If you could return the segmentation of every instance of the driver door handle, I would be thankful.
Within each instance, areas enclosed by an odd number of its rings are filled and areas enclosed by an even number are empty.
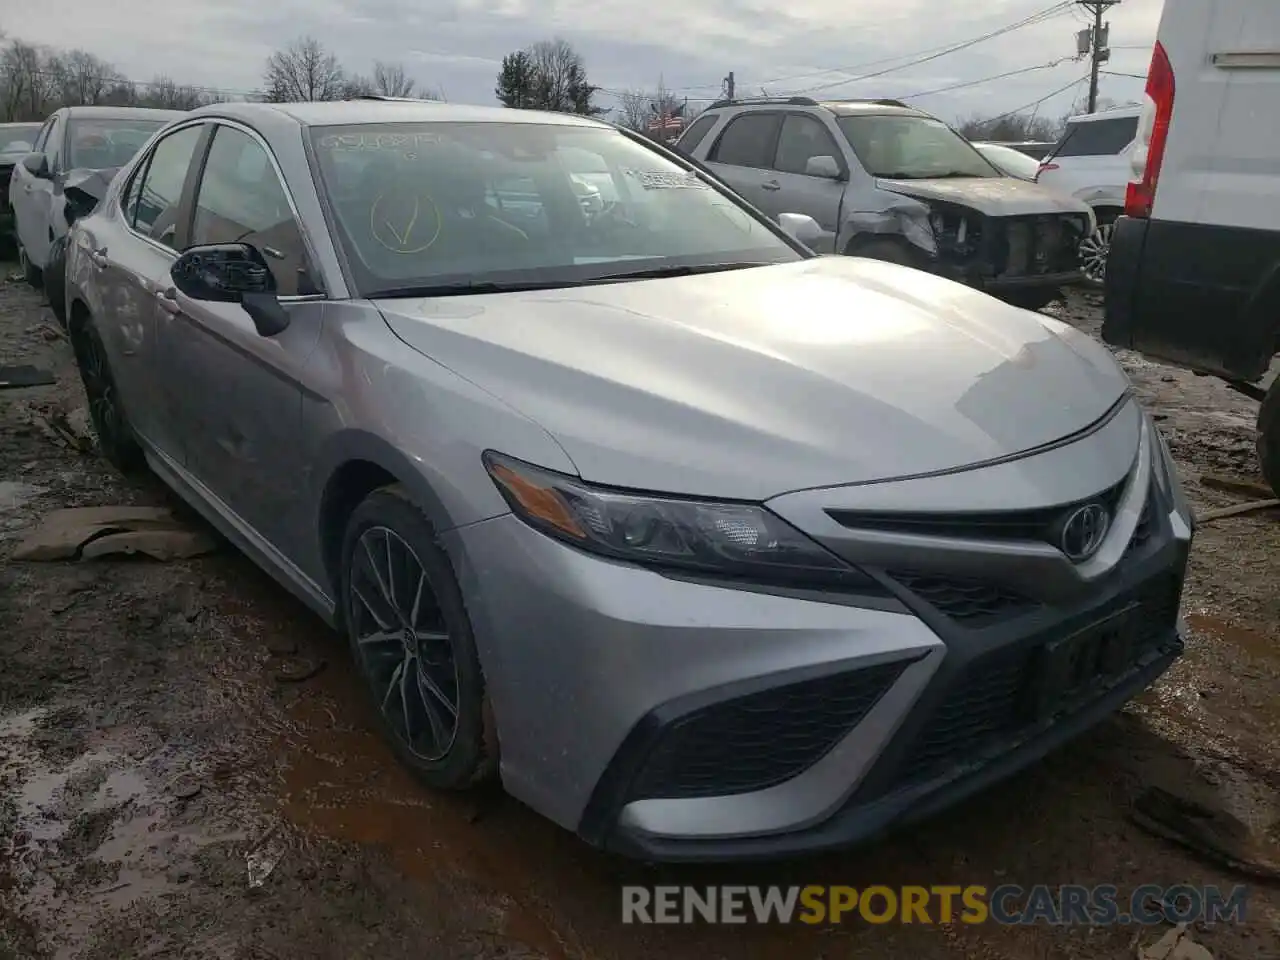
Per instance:
[[[96,250],[90,250],[87,255],[90,261],[95,267],[104,268],[108,265],[107,250],[105,246]]]
[[[176,297],[176,289],[172,287],[162,289],[155,289],[154,295],[161,308],[167,312],[175,315],[181,313],[181,307],[178,303]]]
[[[766,181],[761,185],[763,190],[774,191],[781,189],[780,183],[775,179]]]

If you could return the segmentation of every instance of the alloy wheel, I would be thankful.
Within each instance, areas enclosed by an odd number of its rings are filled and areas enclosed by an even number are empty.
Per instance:
[[[349,574],[351,629],[362,670],[375,695],[375,701],[394,734],[415,757],[428,762],[441,761],[449,752],[458,734],[459,694],[458,670],[449,631],[422,563],[411,547],[392,530],[384,526],[371,526],[361,533],[352,552]]]
[[[1105,282],[1107,262],[1114,225],[1110,223],[1098,224],[1094,233],[1080,243],[1079,252],[1081,267],[1085,277],[1090,283],[1100,286]]]
[[[116,388],[100,342],[91,329],[84,329],[78,337],[82,377],[89,406],[90,417],[103,447],[109,449],[117,447],[124,438],[125,427]]]

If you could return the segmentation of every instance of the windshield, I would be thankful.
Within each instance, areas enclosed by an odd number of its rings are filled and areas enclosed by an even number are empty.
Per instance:
[[[140,148],[148,141],[152,134],[166,124],[168,120],[150,120],[126,118],[85,118],[70,120],[68,127],[70,144],[67,169],[84,169],[99,170],[117,168],[126,165]]]
[[[1009,175],[1025,179],[1034,179],[1039,171],[1039,162],[1027,155],[1013,148],[992,144],[976,145],[985,157]]]
[[[966,140],[941,121],[929,117],[894,114],[837,117],[837,123],[865,169],[873,176],[889,179],[924,179],[944,177],[997,177],[1001,174]]]
[[[558,287],[639,272],[672,272],[796,261],[806,256],[702,177],[610,128],[527,123],[466,123],[436,122],[318,127],[310,131],[321,184],[334,218],[338,243],[344,248],[363,297],[454,285],[533,284]]]
[[[31,124],[27,125],[11,125],[0,126],[0,153],[16,152],[29,153],[40,129],[41,124]]]

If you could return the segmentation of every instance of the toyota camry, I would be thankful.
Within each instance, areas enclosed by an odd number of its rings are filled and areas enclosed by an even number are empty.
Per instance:
[[[148,466],[229,538],[344,635],[385,734],[403,762],[431,787],[457,790],[497,776],[510,794],[599,847],[651,860],[760,858],[852,843],[894,823],[926,815],[1024,766],[1121,706],[1157,678],[1181,651],[1178,610],[1193,523],[1164,443],[1107,350],[1073,328],[933,275],[874,260],[815,256],[802,241],[817,225],[799,213],[771,221],[674,152],[593,118],[434,103],[353,101],[298,104],[219,104],[192,112],[157,133],[72,233],[66,274],[69,325],[101,449],[121,469]]]

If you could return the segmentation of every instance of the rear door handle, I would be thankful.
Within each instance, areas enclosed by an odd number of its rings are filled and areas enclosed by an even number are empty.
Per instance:
[[[104,268],[108,265],[107,250],[105,246],[96,250],[90,250],[87,255],[91,263],[98,268]]]
[[[778,181],[774,180],[764,181],[761,188],[770,191],[776,191],[781,189],[781,186]]]
[[[163,289],[155,289],[154,295],[161,308],[167,312],[174,315],[181,313],[181,307],[177,301],[175,288],[170,287]]]

